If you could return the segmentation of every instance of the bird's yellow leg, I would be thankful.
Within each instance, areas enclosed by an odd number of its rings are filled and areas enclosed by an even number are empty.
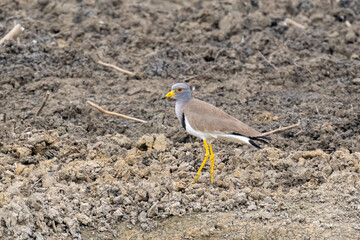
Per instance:
[[[213,183],[213,178],[214,162],[214,156],[212,148],[211,143],[209,143],[210,155],[211,153],[210,157],[211,163],[211,168],[210,172],[211,176],[211,183]]]
[[[205,151],[206,149],[205,158],[198,171],[196,176],[195,177],[195,181],[194,179],[193,183],[196,183],[202,169],[206,162],[209,157],[209,151],[206,140],[203,140],[205,149]]]

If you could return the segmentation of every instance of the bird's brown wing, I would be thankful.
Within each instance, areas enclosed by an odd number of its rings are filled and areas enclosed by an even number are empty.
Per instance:
[[[244,123],[227,114],[218,108],[212,105],[197,99],[193,99],[186,103],[183,107],[183,112],[187,120],[193,129],[204,132],[213,133],[223,133],[236,134],[244,136],[253,137],[261,136],[261,133],[255,130]]]

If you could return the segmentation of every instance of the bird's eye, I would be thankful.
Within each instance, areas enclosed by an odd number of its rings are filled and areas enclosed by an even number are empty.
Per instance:
[[[177,90],[178,92],[182,92],[183,90],[183,88],[178,88]]]

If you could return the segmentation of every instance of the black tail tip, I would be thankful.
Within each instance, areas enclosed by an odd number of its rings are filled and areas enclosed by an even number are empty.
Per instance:
[[[258,136],[254,138],[261,139],[265,139],[263,140],[271,141],[272,139],[270,137],[266,136]]]
[[[249,142],[250,144],[258,149],[261,149],[261,147],[252,140],[249,140]]]

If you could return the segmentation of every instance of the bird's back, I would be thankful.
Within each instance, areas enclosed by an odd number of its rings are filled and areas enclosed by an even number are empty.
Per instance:
[[[182,106],[182,111],[192,128],[198,131],[212,133],[223,133],[236,134],[244,136],[253,137],[261,136],[261,133],[252,128],[244,123],[229,115],[224,112],[218,108],[210,104],[200,100],[194,98]]]

